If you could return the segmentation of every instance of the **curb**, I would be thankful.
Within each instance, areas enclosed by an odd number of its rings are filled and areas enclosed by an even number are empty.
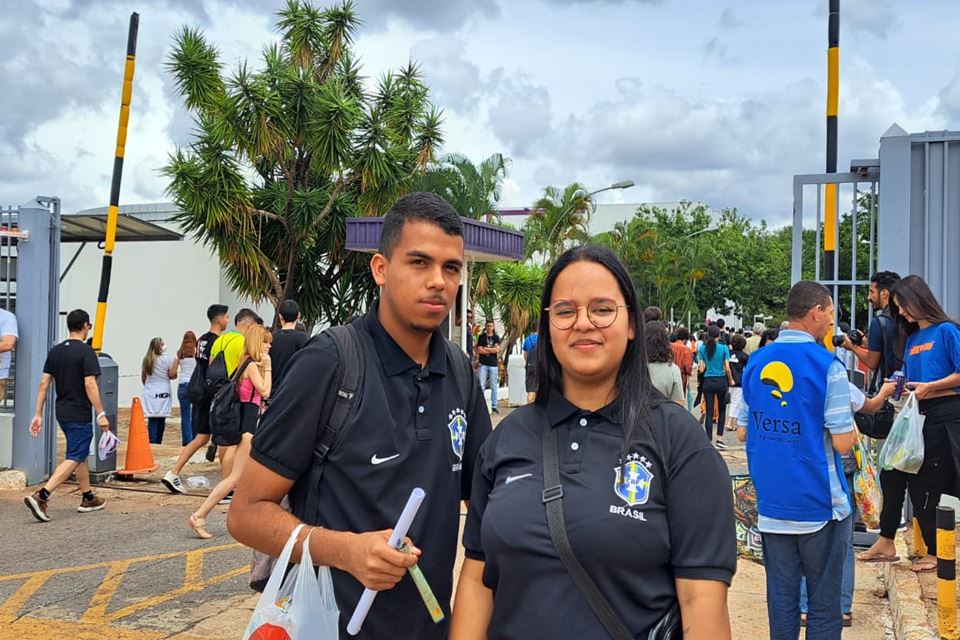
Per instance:
[[[27,485],[27,478],[25,472],[15,469],[4,471],[0,471],[0,491],[21,491],[25,489]]]
[[[922,590],[918,575],[910,571],[904,563],[896,563],[882,564],[880,571],[880,577],[889,599],[893,623],[893,629],[895,640],[937,640],[939,636],[938,632],[930,627],[927,615],[927,609],[922,597]],[[906,533],[899,533],[895,541],[898,556],[906,559],[910,554],[906,540]]]

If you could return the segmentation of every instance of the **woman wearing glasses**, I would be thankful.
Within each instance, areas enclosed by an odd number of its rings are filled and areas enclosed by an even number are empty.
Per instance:
[[[730,639],[726,598],[736,565],[734,518],[727,469],[691,415],[652,390],[635,290],[623,264],[607,249],[588,247],[567,250],[551,269],[545,284],[539,328],[538,395],[535,402],[512,413],[485,443],[478,456],[464,538],[466,557],[458,587],[451,629],[451,639],[555,637],[560,638],[644,638],[666,618],[682,616],[684,638]],[[586,600],[590,582],[601,596]],[[545,469],[555,469],[557,478],[544,479]],[[587,576],[571,577],[576,564]]]

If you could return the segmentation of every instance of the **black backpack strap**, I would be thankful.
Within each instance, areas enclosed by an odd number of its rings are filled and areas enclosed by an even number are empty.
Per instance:
[[[475,403],[476,394],[471,386],[470,382],[472,378],[472,368],[470,360],[466,354],[461,348],[450,340],[444,339],[448,360],[452,366],[454,377],[456,378],[457,384],[466,403],[465,409],[468,416],[472,410]]]
[[[563,489],[560,477],[558,454],[558,444],[556,432],[544,416],[542,427],[542,448],[544,489],[542,495],[542,500],[545,506],[548,528],[554,546],[567,571],[610,637],[616,640],[632,640],[634,636],[578,560],[570,545],[564,518],[562,501]]]
[[[338,376],[339,380],[335,402],[329,418],[316,444],[314,452],[315,464],[321,465],[335,442],[339,432],[346,422],[351,410],[355,398],[359,392],[363,376],[363,357],[357,331],[353,324],[329,327],[326,332],[334,341],[339,354]]]

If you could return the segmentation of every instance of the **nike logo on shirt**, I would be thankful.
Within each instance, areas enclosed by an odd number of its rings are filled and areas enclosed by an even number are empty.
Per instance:
[[[378,465],[393,459],[397,458],[401,454],[397,453],[397,454],[382,458],[378,457],[375,453],[371,458],[371,464]]]
[[[534,474],[531,473],[524,474],[515,476],[508,476],[505,480],[504,484],[506,485],[518,480],[530,477]]]

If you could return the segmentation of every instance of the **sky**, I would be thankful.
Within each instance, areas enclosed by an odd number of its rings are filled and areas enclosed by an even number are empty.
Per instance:
[[[357,11],[364,22],[354,46],[365,76],[373,78],[412,59],[420,62],[434,102],[444,110],[445,151],[462,153],[477,162],[498,151],[511,159],[500,205],[519,208],[531,205],[545,186],[580,182],[592,191],[628,178],[636,187],[598,195],[600,202],[704,202],[714,209],[735,207],[750,217],[776,226],[787,222],[792,204],[792,175],[824,171],[827,2],[821,0],[357,0]],[[164,68],[174,33],[183,25],[200,27],[221,52],[221,61],[232,71],[244,58],[257,67],[264,44],[279,39],[274,27],[281,0],[20,0],[6,4],[0,37],[6,46],[0,69],[0,204],[21,204],[40,194],[60,196],[65,214],[108,203],[129,13],[140,12],[139,42],[121,204],[163,201],[166,184],[159,171],[171,151],[190,142],[193,123]],[[954,31],[960,20],[960,3],[937,0],[841,0],[839,168],[847,168],[851,158],[876,158],[881,135],[895,122],[910,132],[960,128],[960,43]]]

